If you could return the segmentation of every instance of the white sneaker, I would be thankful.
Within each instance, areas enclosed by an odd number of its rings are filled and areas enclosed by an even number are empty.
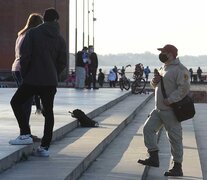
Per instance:
[[[9,141],[9,144],[14,145],[26,145],[34,143],[33,142],[33,140],[30,134],[26,134],[28,135],[21,135],[19,136],[15,139]]]
[[[49,157],[49,152],[47,148],[40,146],[37,148],[36,154],[37,156],[44,157]]]

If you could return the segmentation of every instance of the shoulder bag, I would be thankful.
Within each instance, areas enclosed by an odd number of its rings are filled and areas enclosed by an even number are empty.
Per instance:
[[[188,95],[186,95],[183,99],[177,102],[171,104],[171,106],[179,122],[181,122],[188,119],[193,118],[195,114],[195,109],[193,99]],[[161,87],[162,93],[164,98],[167,98],[166,91],[165,91],[163,79],[161,77]]]

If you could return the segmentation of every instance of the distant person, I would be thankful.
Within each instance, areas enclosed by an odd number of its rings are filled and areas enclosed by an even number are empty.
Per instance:
[[[75,85],[75,72],[73,71],[72,70],[71,75],[70,73],[65,81],[66,82],[66,86],[73,87],[74,89]]]
[[[191,67],[189,70],[190,74],[191,82],[193,81],[193,69]]]
[[[104,73],[103,73],[101,68],[99,69],[98,78],[98,82],[100,87],[103,87],[103,85],[105,77]]]
[[[115,87],[116,81],[116,75],[114,71],[112,70],[114,69],[111,69],[108,75],[108,79],[110,87]]]
[[[78,51],[78,53],[76,55],[76,66],[75,64],[76,71],[76,75],[75,73],[76,78],[75,83],[75,88],[80,89],[84,89],[85,85],[85,82],[87,74],[86,71],[87,71],[87,67],[86,66],[88,62],[88,55],[87,51],[88,49],[87,47],[83,47],[82,51]]]
[[[116,75],[116,77],[115,84],[118,80],[118,70],[117,66],[114,66],[113,70]]]
[[[99,89],[96,86],[96,76],[98,65],[98,59],[97,55],[94,51],[94,48],[91,44],[91,47],[90,45],[88,49],[89,55],[89,61],[88,65],[89,69],[89,76],[88,87],[86,88],[91,89],[91,82],[93,85],[93,89]]]
[[[198,67],[197,72],[198,78],[201,83],[202,81],[202,71],[200,67]]]
[[[43,18],[40,14],[34,13],[32,13],[27,20],[26,24],[24,28],[18,32],[18,36],[16,40],[15,49],[15,59],[12,65],[12,75],[18,86],[19,88],[23,81],[21,73],[20,56],[20,50],[21,46],[26,34],[30,29],[35,27],[43,23]],[[41,111],[40,99],[36,94],[33,99],[33,97],[31,97],[24,105],[24,111],[28,124],[30,118],[32,106],[33,100],[35,101],[36,108],[36,112],[37,114],[41,114],[42,109]],[[34,135],[33,137],[35,137]]]
[[[136,77],[142,77],[143,76],[144,68],[142,63],[139,63],[135,65],[135,70],[133,76],[134,74],[134,77],[138,76]]]
[[[124,75],[125,73],[125,67],[123,65],[121,69],[120,72],[121,70],[121,75]]]
[[[157,144],[157,134],[161,127],[164,127],[167,133],[171,148],[172,159],[174,163],[173,168],[163,174],[166,176],[183,176],[182,166],[183,156],[183,136],[181,123],[177,119],[172,109],[171,104],[179,101],[185,97],[189,93],[190,87],[190,81],[189,72],[187,68],[182,64],[177,56],[178,51],[176,47],[169,44],[157,49],[162,52],[159,55],[159,59],[163,64],[158,74],[156,71],[154,76],[150,83],[155,89],[155,108],[150,114],[148,118],[145,123],[143,130],[144,138],[144,142],[146,147],[149,154],[149,158],[142,160],[138,160],[138,163],[148,166],[159,167],[159,158],[158,151],[159,153],[159,148]],[[164,98],[162,93],[161,82],[161,78],[163,79],[164,85],[166,92],[168,98]]]
[[[44,23],[37,27],[32,29],[26,33],[26,35],[20,51],[20,55],[21,73],[23,78],[23,82],[17,90],[11,100],[11,105],[19,126],[20,130],[20,135],[15,139],[8,142],[12,145],[21,145],[32,144],[33,140],[31,137],[31,132],[30,127],[24,114],[23,104],[30,98],[35,95],[39,95],[42,101],[43,109],[43,113],[45,120],[43,135],[40,146],[37,148],[36,155],[44,157],[49,157],[49,151],[48,151],[52,138],[54,123],[54,116],[53,109],[54,97],[56,93],[56,88],[58,84],[58,75],[66,68],[67,60],[67,55],[66,44],[63,38],[59,32],[59,25],[57,21],[59,18],[58,12],[54,8],[50,8],[45,10],[44,17]]]
[[[145,68],[144,67],[144,72],[146,81],[147,83],[149,75],[151,72],[148,66]]]

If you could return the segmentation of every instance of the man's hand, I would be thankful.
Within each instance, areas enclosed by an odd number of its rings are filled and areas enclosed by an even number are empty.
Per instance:
[[[161,78],[161,76],[159,75],[155,75],[152,80],[153,85],[154,84],[158,84],[160,82]]]

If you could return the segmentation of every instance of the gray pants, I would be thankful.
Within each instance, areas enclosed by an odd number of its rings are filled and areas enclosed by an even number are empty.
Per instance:
[[[171,152],[173,159],[174,162],[182,163],[183,159],[183,152],[182,133],[182,128],[181,123],[178,122],[172,110],[168,110],[164,111],[162,110],[154,109],[150,114],[149,118],[146,120],[143,131],[144,135],[144,140],[146,148],[147,146],[148,151],[154,151],[159,150],[157,144],[157,132],[164,126],[166,130],[169,141],[171,145]]]
[[[78,67],[77,65],[76,70],[76,78],[75,87],[78,88],[84,88],[85,86],[85,84],[86,72],[84,67]]]

